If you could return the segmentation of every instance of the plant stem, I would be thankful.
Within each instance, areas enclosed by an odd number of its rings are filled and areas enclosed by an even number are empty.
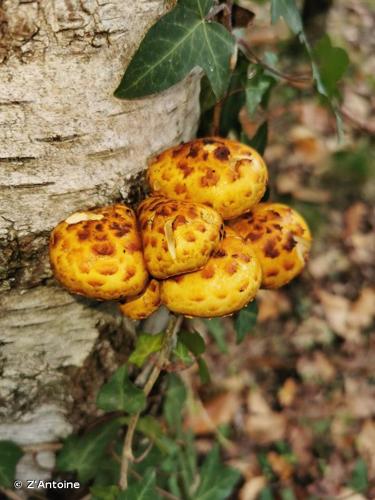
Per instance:
[[[143,391],[147,398],[157,380],[162,370],[164,365],[169,359],[172,350],[174,346],[175,336],[178,331],[183,318],[182,316],[177,316],[171,315],[164,339],[162,348],[151,372],[144,386]],[[134,459],[132,448],[133,439],[137,425],[141,412],[139,412],[132,416],[129,422],[124,442],[122,454],[120,477],[119,485],[124,490],[126,490],[128,485],[128,475],[129,465]]]

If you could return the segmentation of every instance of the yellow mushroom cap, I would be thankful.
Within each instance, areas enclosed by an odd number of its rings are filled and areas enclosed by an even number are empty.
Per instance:
[[[166,150],[150,161],[147,175],[152,191],[170,198],[182,200],[190,200],[210,206],[220,213],[224,219],[232,219],[252,209],[261,199],[265,191],[268,178],[267,168],[262,158],[253,148],[235,141],[216,137],[199,139]]]
[[[158,196],[147,198],[140,204],[138,211],[146,266],[151,274],[160,279],[196,270],[204,266],[213,252],[219,246],[220,233],[222,226],[222,219],[216,211],[209,207],[195,203],[172,200]]]
[[[102,300],[111,300],[130,295],[135,295],[143,290],[147,282],[148,275],[143,258],[141,240],[137,228],[134,212],[128,207],[119,204],[102,208],[74,213],[55,227],[50,236],[50,261],[55,277],[71,292]]]
[[[124,300],[126,302],[120,304],[119,307],[122,313],[132,319],[137,320],[145,319],[157,310],[161,304],[160,291],[160,286],[158,280],[152,279],[148,284],[144,291],[136,297],[130,297]]]
[[[249,213],[231,222],[231,227],[255,250],[262,269],[263,278],[261,287],[268,288],[278,288],[288,283],[304,269],[312,243],[312,237],[306,222],[299,213],[284,204],[274,203],[262,203],[257,206]]]
[[[254,253],[235,232],[226,227],[224,238],[221,242],[217,253],[211,257],[205,267],[201,270],[167,279],[161,282],[161,293],[162,301],[171,311],[189,316],[210,317],[229,315],[243,307],[254,298],[259,288],[261,280],[261,269]]]

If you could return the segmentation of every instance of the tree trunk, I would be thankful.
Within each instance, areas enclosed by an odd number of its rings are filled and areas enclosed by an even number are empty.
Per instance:
[[[54,441],[65,436],[94,412],[95,393],[102,380],[126,355],[128,336],[124,331],[124,321],[117,312],[115,305],[99,303],[72,296],[58,286],[52,277],[47,254],[47,243],[50,230],[71,212],[123,200],[136,195],[148,156],[194,135],[198,119],[199,78],[195,75],[160,95],[137,101],[120,101],[112,95],[134,51],[147,30],[166,9],[164,0],[3,0],[0,4],[0,346],[0,439],[11,439],[23,445]],[[53,456],[43,451],[33,460],[29,454],[23,460],[17,476],[42,479],[53,465]]]

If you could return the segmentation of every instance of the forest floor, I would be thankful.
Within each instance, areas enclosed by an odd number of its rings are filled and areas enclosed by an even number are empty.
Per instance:
[[[222,320],[226,328],[216,331],[216,340],[208,334],[207,323],[199,325],[209,342],[205,357],[212,377],[212,384],[203,386],[194,367],[181,373],[188,387],[192,388],[185,424],[195,432],[197,448],[204,454],[211,448],[215,436],[224,443],[226,462],[240,469],[243,480],[234,498],[242,500],[269,499],[375,499],[375,339],[373,333],[375,310],[375,220],[374,216],[375,166],[370,141],[375,129],[374,96],[375,53],[374,48],[375,15],[370,3],[363,0],[339,0],[330,12],[327,21],[327,30],[335,44],[344,47],[350,56],[351,67],[342,85],[345,134],[341,144],[337,139],[334,118],[310,90],[281,85],[269,106],[270,135],[265,157],[270,170],[271,200],[287,202],[297,208],[310,223],[314,237],[312,254],[306,271],[290,285],[278,291],[261,291],[257,326],[241,345],[236,346],[231,320]],[[265,50],[280,51],[280,34],[269,26],[269,17],[261,28],[262,7],[258,7],[260,18],[257,29],[249,34],[259,56]],[[253,122],[244,117],[244,125],[250,137],[265,116],[257,116]],[[304,69],[290,59],[290,72],[300,72]]]

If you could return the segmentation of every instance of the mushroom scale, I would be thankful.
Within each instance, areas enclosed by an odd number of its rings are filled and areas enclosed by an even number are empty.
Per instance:
[[[268,176],[267,168],[261,156],[252,148],[239,142],[221,138],[212,137],[199,139],[167,149],[151,160],[147,173],[148,181],[153,192],[171,198],[181,200],[189,200],[210,206],[220,213],[224,219],[231,219],[249,211],[259,202],[265,193]]]
[[[51,234],[49,251],[51,266],[57,280],[71,292],[102,300],[110,300],[117,299],[130,295],[135,295],[142,291],[146,285],[148,276],[143,257],[141,241],[134,213],[131,209],[123,205],[118,204],[111,206],[74,213],[55,227]]]
[[[286,205],[277,203],[261,203],[250,212],[231,222],[231,226],[245,241],[255,251],[262,269],[262,287],[276,289],[288,283],[302,271],[308,258],[312,242],[312,237],[308,225],[299,213]]]
[[[196,270],[204,266],[219,244],[221,231],[223,226],[222,218],[216,211],[209,207],[194,203],[168,199],[160,196],[153,196],[144,200],[138,208],[138,212],[142,238],[145,262],[150,274],[157,278],[162,279],[175,275]]]
[[[259,288],[261,281],[261,270],[255,254],[233,230],[226,228],[224,238],[221,242],[217,253],[212,256],[204,268],[194,272],[173,277],[161,282],[161,295],[162,301],[171,311],[189,316],[206,317],[213,317],[229,315],[239,310],[254,298]]]
[[[160,286],[157,280],[152,279],[148,284],[144,291],[136,297],[128,297],[124,302],[119,305],[120,311],[125,315],[134,320],[141,320],[148,317],[158,309],[161,303],[160,292]]]

